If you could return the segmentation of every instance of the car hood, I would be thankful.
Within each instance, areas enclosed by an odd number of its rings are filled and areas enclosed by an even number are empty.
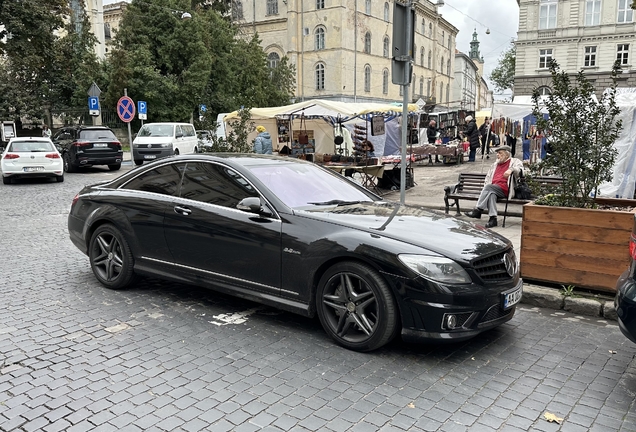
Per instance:
[[[305,211],[298,211],[297,215],[355,228],[415,245],[455,260],[469,262],[475,258],[498,252],[510,246],[510,241],[500,235],[481,226],[438,212],[418,207],[386,202],[382,203],[365,203]]]
[[[139,136],[134,139],[133,144],[141,144],[139,145],[148,144],[155,144],[168,143],[172,142],[172,137],[163,137],[155,136],[139,137]]]

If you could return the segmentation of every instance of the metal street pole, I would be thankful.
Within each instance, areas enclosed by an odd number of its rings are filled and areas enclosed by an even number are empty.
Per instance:
[[[133,146],[131,130],[130,122],[131,121],[127,122],[128,133],[129,145],[130,147],[131,163],[134,165]],[[125,88],[124,91],[124,96],[127,96],[127,88]]]
[[[408,104],[409,84],[411,76],[410,61],[412,48],[410,35],[412,31],[413,24],[411,20],[412,16],[411,15],[412,1],[408,0],[406,6],[407,10],[406,25],[406,52],[409,59],[405,68],[405,83],[402,87],[403,91],[403,97],[401,149],[400,195],[400,203],[405,205],[406,173],[406,158],[408,119]]]

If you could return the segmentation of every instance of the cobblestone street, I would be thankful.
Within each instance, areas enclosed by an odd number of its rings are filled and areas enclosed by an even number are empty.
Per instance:
[[[84,255],[69,241],[66,223],[72,199],[83,186],[120,175],[99,167],[84,172],[66,175],[64,184],[34,179],[0,187],[0,423],[1,431],[258,431],[636,431],[636,346],[622,335],[615,322],[521,305],[512,321],[464,343],[444,345],[411,345],[398,340],[377,351],[363,355],[336,346],[316,321],[195,287],[144,279],[133,290],[110,291],[97,282]],[[562,423],[547,421],[546,413],[554,414]]]

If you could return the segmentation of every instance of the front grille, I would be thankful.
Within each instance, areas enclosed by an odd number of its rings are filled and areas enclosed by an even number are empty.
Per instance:
[[[501,281],[510,280],[512,277],[507,273],[504,257],[506,253],[512,254],[513,261],[517,261],[511,249],[510,251],[503,251],[497,254],[484,258],[476,260],[471,264],[479,277],[484,281]]]
[[[457,320],[457,324],[456,325],[458,328],[463,327],[466,322],[471,316],[474,312],[467,312],[465,313],[461,313],[455,314]]]
[[[507,310],[502,310],[499,305],[495,305],[490,308],[484,316],[478,325],[480,326],[504,317],[508,315],[513,312],[514,308],[511,308]]]

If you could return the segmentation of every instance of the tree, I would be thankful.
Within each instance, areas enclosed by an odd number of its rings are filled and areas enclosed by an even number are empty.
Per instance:
[[[552,78],[552,93],[542,102],[537,88],[533,93],[533,114],[537,119],[537,127],[545,132],[553,152],[541,162],[542,168],[554,172],[563,178],[563,183],[553,195],[536,200],[537,204],[553,205],[568,207],[594,207],[593,197],[597,195],[598,186],[603,182],[612,180],[612,172],[617,153],[614,144],[622,127],[621,121],[616,119],[620,111],[615,101],[617,78],[621,68],[617,60],[614,65],[611,76],[613,83],[598,102],[593,97],[595,88],[582,71],[577,74],[575,82],[572,82],[567,72],[561,71],[557,63],[552,60],[550,67]],[[541,104],[547,109],[548,118],[544,118],[541,112]]]
[[[513,43],[507,51],[506,51],[500,56],[498,65],[492,72],[489,78],[495,85],[496,89],[500,91],[503,91],[507,89],[513,89],[514,82],[516,55],[516,48]]]

